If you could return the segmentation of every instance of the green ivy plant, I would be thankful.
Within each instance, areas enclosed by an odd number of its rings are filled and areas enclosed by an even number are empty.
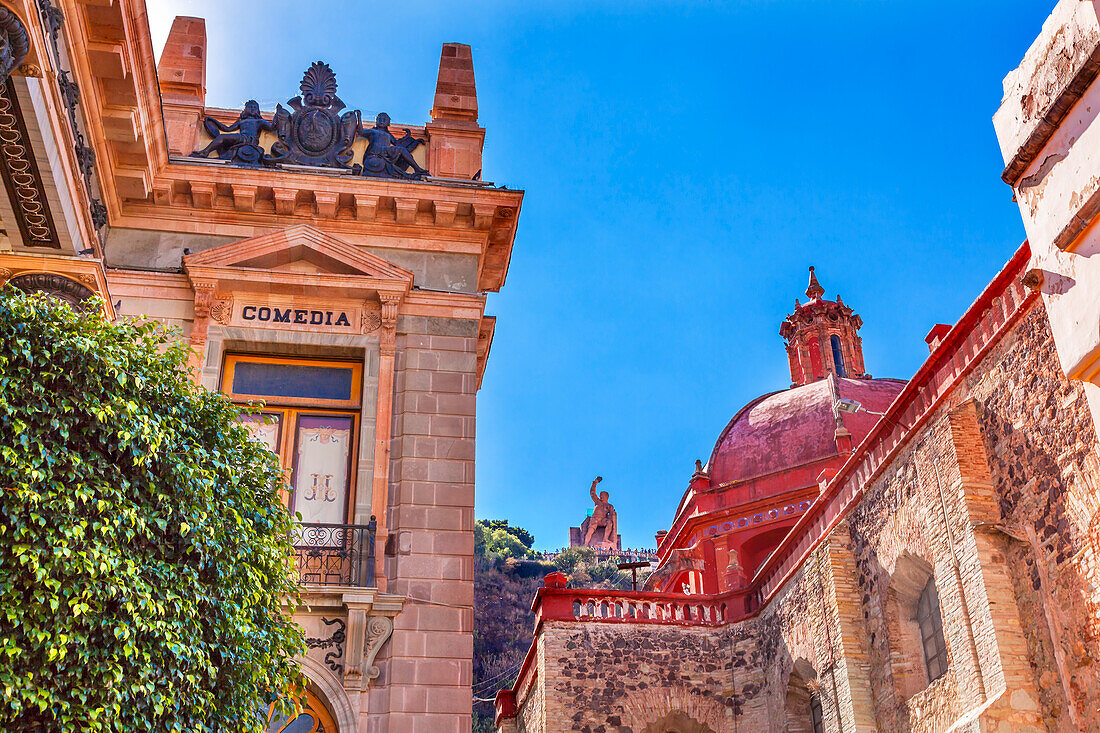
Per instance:
[[[268,702],[302,686],[295,656],[304,652],[302,632],[289,615],[300,602],[290,539],[295,522],[278,497],[279,465],[239,422],[239,410],[222,396],[195,385],[188,376],[186,348],[160,326],[146,322],[107,322],[94,300],[82,312],[40,294],[29,295],[0,287],[0,729],[7,731],[162,731],[235,733],[266,730]]]

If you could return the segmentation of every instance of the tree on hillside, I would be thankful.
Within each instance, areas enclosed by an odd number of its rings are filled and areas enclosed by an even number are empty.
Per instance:
[[[6,731],[187,731],[264,731],[267,701],[301,685],[294,655],[304,651],[301,632],[289,616],[288,605],[298,602],[290,539],[294,523],[278,497],[280,470],[273,455],[250,438],[231,402],[190,382],[185,349],[155,324],[106,322],[94,303],[83,313],[41,295],[0,288],[0,728]]]
[[[517,527],[509,526],[508,520],[478,520],[475,524],[475,554],[489,555],[501,558],[534,559],[536,556],[532,549],[534,538],[527,530]]]

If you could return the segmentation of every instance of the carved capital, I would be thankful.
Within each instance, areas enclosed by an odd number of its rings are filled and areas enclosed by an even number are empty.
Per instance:
[[[200,349],[206,344],[207,334],[212,308],[214,304],[214,295],[216,287],[214,283],[201,283],[193,283],[195,292],[194,307],[194,317],[191,334],[191,343],[194,348]]]
[[[11,278],[14,273],[11,269],[5,268],[0,268],[0,286],[2,286],[8,282]]]
[[[194,315],[196,320],[209,318],[214,301],[214,295],[216,287],[214,283],[194,283],[195,296],[194,301]]]
[[[380,294],[382,326],[387,330],[391,330],[396,328],[398,313],[398,308],[402,298],[400,295],[384,294]]]

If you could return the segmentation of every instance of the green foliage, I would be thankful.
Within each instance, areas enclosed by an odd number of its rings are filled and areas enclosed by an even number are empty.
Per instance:
[[[614,557],[601,559],[594,549],[587,547],[573,547],[564,550],[555,557],[553,561],[557,569],[568,576],[569,586],[576,588],[629,589],[633,586],[630,571],[623,571],[618,568],[618,558]],[[638,573],[639,588],[649,570]]]
[[[535,539],[527,530],[517,527],[510,527],[507,520],[478,520],[475,524],[475,554],[486,556],[491,555],[501,558],[534,559],[536,555],[531,548]]]
[[[534,540],[534,536],[527,530],[519,527],[509,526],[509,520],[478,520],[477,524],[485,528],[495,530],[501,530],[513,536],[529,549],[533,546]]]
[[[238,410],[223,397],[192,384],[186,370],[186,350],[155,324],[106,322],[97,312],[78,313],[41,295],[26,296],[10,288],[0,291],[0,728],[6,731],[262,731],[266,727],[257,714],[269,698],[301,684],[294,655],[304,651],[301,632],[288,613],[299,602],[290,544],[293,520],[277,498],[278,463],[238,422]]]

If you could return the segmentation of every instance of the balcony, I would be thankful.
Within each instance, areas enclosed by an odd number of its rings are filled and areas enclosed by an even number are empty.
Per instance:
[[[293,539],[297,565],[303,586],[334,586],[375,587],[375,546],[376,522],[373,516],[367,525],[306,523],[300,525]]]

